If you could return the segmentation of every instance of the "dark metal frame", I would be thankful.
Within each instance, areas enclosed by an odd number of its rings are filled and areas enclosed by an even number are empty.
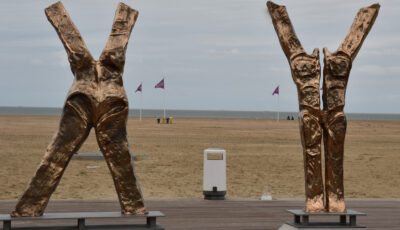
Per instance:
[[[333,228],[331,227],[338,228],[365,228],[365,226],[363,225],[356,224],[357,216],[365,216],[367,214],[349,209],[344,213],[331,213],[327,212],[323,213],[308,213],[303,210],[286,210],[293,215],[295,221],[286,223],[290,225],[299,228]],[[339,217],[339,222],[311,222],[309,217],[322,217],[321,216],[328,217],[326,216],[335,217]],[[349,220],[347,223],[347,216],[349,216]]]
[[[11,223],[13,221],[21,221],[44,220],[69,219],[77,219],[77,226],[69,227],[65,227],[65,229],[69,229],[67,228],[83,230],[86,229],[85,219],[92,219],[111,218],[115,219],[130,218],[146,218],[146,224],[138,225],[126,225],[131,229],[144,228],[154,230],[163,230],[164,228],[159,224],[157,222],[156,218],[165,216],[162,212],[158,211],[151,211],[147,214],[141,215],[125,215],[118,212],[86,212],[64,213],[46,213],[42,216],[36,217],[12,217],[9,215],[0,215],[0,221],[3,221],[3,230],[19,229],[17,228],[12,228]],[[96,226],[90,225],[90,229],[95,229]],[[104,225],[96,227],[100,228],[105,226]],[[58,229],[61,227],[53,227]]]

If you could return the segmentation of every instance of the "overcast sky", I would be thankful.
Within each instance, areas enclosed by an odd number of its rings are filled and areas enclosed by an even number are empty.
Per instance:
[[[162,109],[162,90],[153,88],[157,82],[166,76],[166,99],[167,109],[236,110],[277,110],[277,96],[270,96],[276,87],[280,84],[280,108],[284,111],[298,111],[297,92],[290,73],[289,65],[282,51],[266,8],[266,0],[126,0],[126,4],[139,11],[139,17],[133,30],[128,47],[124,76],[124,85],[128,95],[131,107],[138,108],[140,95],[133,92],[143,81],[143,108]],[[62,107],[73,78],[65,51],[56,33],[44,15],[44,8],[56,1],[1,0],[0,8],[0,106],[21,106]],[[381,6],[378,18],[353,64],[347,89],[345,112],[386,113],[400,113],[400,0],[385,0],[380,2]],[[285,5],[303,47],[309,54],[315,48],[328,47],[331,52],[336,50],[347,34],[358,10],[376,2],[367,0],[301,0],[279,0],[274,3]],[[70,0],[62,2],[94,57],[98,58],[108,39],[118,1],[104,0]]]

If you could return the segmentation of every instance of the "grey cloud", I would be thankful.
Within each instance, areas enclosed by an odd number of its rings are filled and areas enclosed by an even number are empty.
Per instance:
[[[144,108],[162,108],[162,91],[153,88],[162,77],[166,76],[167,98],[167,108],[190,109],[275,110],[277,98],[270,95],[278,84],[281,88],[281,110],[298,111],[296,88],[290,74],[290,70],[266,10],[265,0],[206,0],[202,1],[186,0],[127,0],[126,3],[140,12],[128,46],[124,78],[124,85],[131,101],[130,105],[135,106],[138,95],[133,93],[140,82],[144,82],[143,102]],[[54,30],[45,17],[43,9],[55,1],[46,0],[30,1],[0,1],[0,86],[0,105],[61,107],[73,78],[64,49]],[[359,112],[400,112],[398,104],[398,68],[400,28],[397,15],[400,8],[398,1],[385,0],[375,25],[365,42],[354,64],[349,83],[346,112]],[[320,48],[327,46],[334,52],[346,36],[358,9],[375,2],[362,0],[321,0],[276,0],[278,4],[286,5],[296,31],[305,49],[309,52],[316,47]],[[63,3],[80,32],[93,56],[98,57],[105,45],[110,31],[118,0],[70,0]],[[385,89],[378,92],[380,100],[369,101],[365,96],[378,86]]]

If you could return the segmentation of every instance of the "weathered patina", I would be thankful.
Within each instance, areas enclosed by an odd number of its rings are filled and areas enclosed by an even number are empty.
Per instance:
[[[372,27],[379,11],[379,4],[374,4],[368,7],[361,8],[357,14],[350,31],[336,53],[330,53],[327,48],[323,48],[324,58],[323,81],[323,110],[320,109],[320,76],[321,66],[319,60],[319,50],[315,48],[311,55],[306,53],[296,35],[285,7],[269,1],[267,5],[273,24],[283,50],[290,65],[292,76],[297,88],[299,104],[299,111],[300,134],[303,148],[305,177],[306,212],[345,212],[346,208],[344,200],[343,175],[343,163],[344,143],[347,124],[343,110],[345,103],[345,96],[349,75],[353,61]],[[322,138],[324,142],[325,162],[325,187],[323,183],[321,157],[321,142]]]
[[[39,216],[43,214],[51,195],[55,190],[73,154],[77,152],[87,137],[91,129],[94,128],[99,146],[106,160],[112,176],[121,206],[121,212],[125,214],[142,214],[146,213],[140,188],[135,175],[129,152],[126,127],[128,112],[128,100],[123,85],[122,77],[125,61],[125,53],[130,35],[138,15],[137,11],[122,3],[118,6],[108,42],[98,61],[94,59],[88,50],[78,30],[72,22],[61,2],[57,2],[44,10],[49,21],[53,25],[67,52],[72,72],[75,78],[66,100],[58,129],[47,148],[45,155],[36,172],[16,206],[11,216]]]

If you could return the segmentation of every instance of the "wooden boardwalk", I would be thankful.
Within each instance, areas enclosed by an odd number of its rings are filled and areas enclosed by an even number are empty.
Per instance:
[[[168,230],[276,230],[286,221],[291,221],[293,217],[285,211],[288,209],[301,209],[304,205],[304,201],[300,199],[285,199],[269,201],[263,201],[251,199],[231,199],[223,201],[207,201],[200,199],[150,199],[145,201],[149,210],[160,211],[167,216],[156,220]],[[369,230],[400,230],[400,199],[347,199],[346,201],[348,208],[366,213],[367,216],[358,218],[356,222],[367,226]],[[115,200],[57,200],[50,202],[46,212],[81,212],[104,211],[119,211],[119,203]],[[75,225],[76,221],[62,220],[42,222],[33,221],[16,222],[16,226]],[[5,214],[10,212],[15,205],[15,201],[0,201],[0,214]],[[122,219],[115,222],[117,220],[99,220],[87,221],[88,224],[98,224],[109,223],[128,224],[130,220]]]

